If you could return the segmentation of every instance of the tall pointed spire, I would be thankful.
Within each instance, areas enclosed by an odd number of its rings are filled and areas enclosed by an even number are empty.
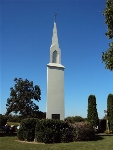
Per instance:
[[[56,15],[58,14],[54,14],[54,25],[53,32],[52,41],[52,45],[50,46],[57,45],[59,46],[58,41],[57,31],[56,22]]]

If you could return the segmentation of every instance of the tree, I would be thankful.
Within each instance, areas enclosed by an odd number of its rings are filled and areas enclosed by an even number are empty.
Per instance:
[[[103,13],[103,14],[105,17],[105,23],[107,24],[108,30],[106,34],[106,37],[107,35],[109,39],[113,39],[113,0],[107,0],[106,3],[106,7]],[[105,67],[110,70],[112,71],[113,69],[113,42],[109,43],[109,49],[105,52],[102,53],[102,60],[105,64]]]
[[[33,82],[26,79],[24,80],[21,78],[16,78],[14,79],[15,83],[14,88],[12,86],[10,89],[10,98],[7,99],[6,109],[7,109],[6,115],[8,115],[12,112],[14,112],[16,114],[18,113],[22,118],[29,117],[36,117],[37,112],[38,114],[39,107],[32,101],[35,100],[39,102],[40,99],[41,101],[41,96],[40,98],[41,92],[40,87],[37,85],[33,86]]]
[[[110,125],[110,129],[113,133],[113,94],[109,94],[107,100],[107,118]]]
[[[88,98],[88,109],[87,120],[94,126],[98,126],[99,122],[99,120],[96,106],[97,104],[96,103],[96,99],[95,95],[90,95]]]

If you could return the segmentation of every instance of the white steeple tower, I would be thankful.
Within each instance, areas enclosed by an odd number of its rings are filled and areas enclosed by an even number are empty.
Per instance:
[[[61,65],[61,51],[59,47],[58,40],[57,32],[56,21],[55,22],[54,20],[53,36],[52,39],[52,43],[50,49],[50,62],[51,63],[47,64],[47,101],[46,114],[46,118],[51,119],[57,119],[64,120],[65,117],[64,112],[64,66]],[[55,19],[56,20],[56,15],[54,15],[55,17]]]

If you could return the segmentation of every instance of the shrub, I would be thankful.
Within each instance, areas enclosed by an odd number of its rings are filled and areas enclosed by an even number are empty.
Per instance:
[[[94,140],[95,138],[95,132],[91,124],[87,122],[77,122],[79,123],[72,124],[73,130],[73,137],[74,139],[72,140],[77,141],[85,141]]]
[[[69,126],[67,122],[59,120],[47,119],[42,119],[44,120],[40,120],[36,125],[35,136],[35,140],[39,142],[48,143],[53,143],[68,142],[70,141],[70,135]]]
[[[17,133],[17,138],[18,136],[19,140],[22,140],[33,141],[35,137],[35,128],[36,124],[38,121],[38,119],[32,118],[26,118],[28,119],[23,119],[20,124],[20,127]]]
[[[35,137],[35,141],[39,142],[48,143],[58,143],[63,142],[80,141],[93,140],[95,136],[95,133],[92,126],[89,123],[85,122],[80,122],[73,124],[69,124],[68,122],[59,120],[46,119],[40,120],[35,119],[31,118],[32,119],[26,119],[22,120],[20,124],[20,128],[18,131],[17,135],[20,140],[22,140],[33,141]]]
[[[23,141],[24,139],[24,129],[22,127],[18,129],[17,135],[18,139]]]
[[[86,118],[82,118],[81,116],[74,116],[70,117],[70,116],[66,118],[65,117],[65,121],[69,121],[70,123],[81,122],[85,122],[86,120]]]
[[[98,114],[96,106],[97,106],[96,102],[96,98],[95,95],[90,95],[88,98],[88,110],[87,119],[92,125],[96,127],[97,125],[98,127],[99,121]]]
[[[111,129],[113,133],[113,94],[109,94],[107,100],[107,117],[110,124],[110,131]]]
[[[0,114],[0,127],[3,126],[5,126],[6,122],[7,124],[7,119],[4,115]]]
[[[73,140],[73,127],[70,126],[67,128],[62,129],[62,131],[61,142],[65,143],[70,142],[74,141]]]

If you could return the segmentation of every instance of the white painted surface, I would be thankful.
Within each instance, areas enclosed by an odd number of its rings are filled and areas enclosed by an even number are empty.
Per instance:
[[[56,50],[57,54],[57,62],[56,63],[61,64],[61,51],[57,44],[56,44],[51,47],[50,48],[50,63],[54,63],[53,61],[54,57],[54,53]]]
[[[52,118],[52,114],[60,114],[60,120],[64,120],[65,116],[64,103],[64,68],[66,68],[62,65],[61,64],[61,51],[59,47],[57,33],[56,23],[54,21],[53,35],[52,40],[52,44],[50,48],[50,62],[51,63],[47,64],[47,97],[46,114],[46,118],[50,119]]]
[[[48,74],[47,79],[47,103],[46,118],[50,119],[52,118],[52,114],[60,114],[60,120],[64,120],[65,117],[64,112],[64,67],[60,67],[60,68],[56,66],[48,66],[47,69],[47,76]]]
[[[51,66],[61,68],[65,68],[63,65],[54,63],[51,63],[47,64],[47,66]]]
[[[58,45],[59,48],[58,40],[57,31],[56,23],[54,22],[53,34],[52,39],[52,43],[51,47],[55,45],[55,44]]]

